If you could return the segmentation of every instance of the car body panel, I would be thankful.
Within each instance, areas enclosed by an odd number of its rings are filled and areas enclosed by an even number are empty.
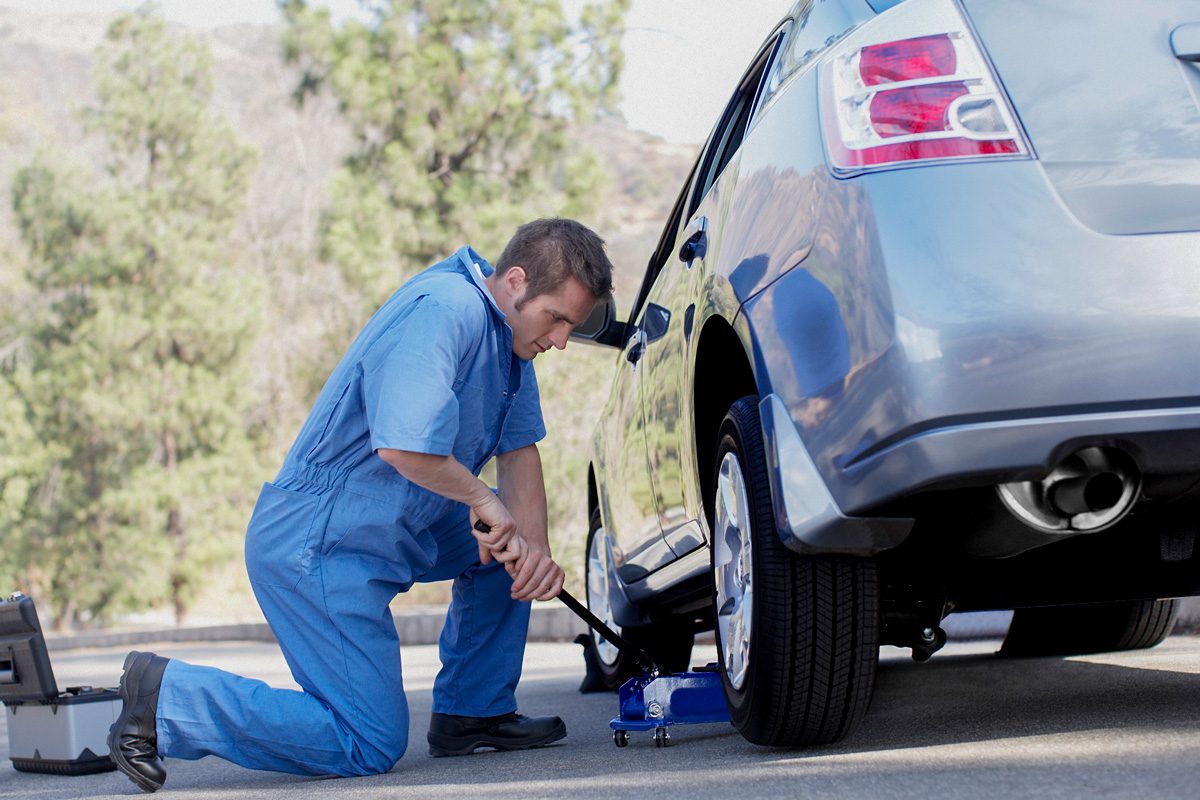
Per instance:
[[[737,299],[742,303],[806,257],[812,249],[822,194],[821,187],[827,174],[818,121],[804,111],[816,103],[816,79],[808,75],[773,102],[769,113],[750,129],[724,180],[736,179],[730,194],[728,215],[713,220],[711,257],[716,257],[712,269],[728,278]]]
[[[645,426],[640,397],[642,371],[637,363],[629,358],[631,351],[642,345],[636,336],[630,338],[615,361],[614,385],[596,437],[597,445],[603,456],[596,461],[601,514],[611,550],[613,562],[623,581],[635,581],[671,561],[675,557],[663,540],[658,525],[647,467]]]
[[[1048,178],[1072,213],[1086,225],[1101,233],[1126,234],[1200,230],[1200,65],[1181,60],[1172,52],[1171,35],[1176,28],[1200,22],[1200,5],[1193,0],[1162,0],[1138,4],[1136,14],[1102,12],[1093,0],[1015,0],[999,3],[982,0],[963,1],[1017,110]]]
[[[689,493],[685,491],[684,475],[696,470],[694,448],[687,446],[691,442],[688,410],[684,403],[691,394],[687,386],[686,366],[693,334],[696,302],[705,259],[699,255],[687,263],[674,255],[668,257],[648,297],[647,311],[667,323],[659,322],[648,339],[643,360],[644,369],[656,377],[642,385],[643,407],[647,422],[647,454],[658,522],[666,541],[677,556],[704,544],[704,537],[694,524],[698,517],[697,505],[688,502]],[[700,224],[681,230],[675,249],[692,234],[707,235]],[[697,224],[706,220],[702,210],[696,218]]]

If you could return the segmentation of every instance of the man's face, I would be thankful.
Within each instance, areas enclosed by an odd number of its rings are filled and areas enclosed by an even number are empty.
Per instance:
[[[589,316],[597,300],[577,279],[568,278],[556,290],[538,295],[526,301],[528,286],[524,269],[514,265],[500,277],[493,289],[493,294],[506,317],[513,334],[513,352],[517,357],[528,360],[552,348],[565,349],[570,332]]]

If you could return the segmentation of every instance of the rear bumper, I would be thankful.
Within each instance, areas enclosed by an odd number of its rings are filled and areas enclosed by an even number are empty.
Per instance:
[[[871,555],[901,544],[913,526],[913,519],[875,515],[864,510],[926,487],[963,483],[990,483],[1042,474],[1069,454],[1090,445],[1112,446],[1131,455],[1145,474],[1176,474],[1200,471],[1200,406],[1168,409],[1146,409],[981,422],[946,426],[918,432],[866,454],[840,471],[861,503],[847,512],[832,495],[779,397],[771,394],[759,403],[769,467],[770,488],[780,536],[787,545],[797,552]]]
[[[868,552],[894,538],[895,533],[847,533],[843,519],[872,518],[879,505],[923,489],[988,484],[1039,477],[1070,452],[1092,444],[1124,449],[1144,474],[1200,473],[1200,233],[1104,236],[1078,223],[1058,200],[1036,161],[900,170],[847,181],[829,181],[814,250],[801,262],[743,305],[738,325],[751,351],[763,406],[762,421],[779,459],[774,498],[793,539],[827,551]],[[788,469],[822,480],[833,511],[824,511],[820,494],[786,489]],[[788,459],[812,466],[787,467]]]
[[[1177,408],[1158,408],[1028,417],[952,424],[917,431],[848,461],[840,471],[853,486],[854,508],[873,505],[927,486],[943,484],[951,477],[960,482],[993,482],[1040,476],[1071,453],[1091,445],[1114,447],[1130,455],[1143,474],[1176,474],[1200,471],[1200,405]]]

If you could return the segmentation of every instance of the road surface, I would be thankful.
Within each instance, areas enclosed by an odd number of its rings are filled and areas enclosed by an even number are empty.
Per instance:
[[[211,757],[195,763],[170,759],[164,798],[462,798],[721,798],[1016,798],[1195,798],[1200,796],[1200,637],[1175,635],[1155,650],[1067,659],[999,660],[992,655],[999,642],[953,643],[923,666],[910,661],[906,651],[884,648],[873,705],[861,727],[843,744],[803,751],[772,750],[749,745],[727,724],[674,729],[672,747],[655,749],[648,734],[637,734],[626,749],[614,748],[607,723],[617,709],[614,695],[580,695],[575,691],[583,670],[578,646],[566,644],[530,644],[519,694],[522,712],[561,714],[570,733],[561,745],[533,751],[435,759],[428,756],[424,739],[438,654],[433,646],[406,647],[403,654],[413,722],[408,753],[391,773],[366,779],[317,779],[249,771]],[[98,798],[139,796],[135,787],[119,773],[74,778],[16,773],[8,761],[7,732],[0,733],[0,798]],[[275,645],[249,643],[161,647],[162,654],[239,671],[281,686],[293,685]],[[113,648],[58,654],[54,665],[60,685],[115,685],[125,650]],[[709,645],[697,647],[695,663],[715,655]]]

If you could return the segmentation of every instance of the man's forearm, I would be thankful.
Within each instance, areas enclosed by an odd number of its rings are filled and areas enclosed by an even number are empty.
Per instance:
[[[382,449],[377,450],[379,456],[410,481],[437,494],[473,507],[490,498],[491,490],[452,456],[441,456],[407,451]]]
[[[546,496],[540,457],[535,445],[499,456],[497,466],[499,489],[502,501],[511,511],[516,523],[515,528],[520,541],[524,541],[526,550],[520,559],[506,564],[506,569],[513,578],[512,597],[518,600],[548,600],[560,593],[565,576],[561,567],[553,560],[548,542]]]
[[[497,471],[498,489],[501,500],[510,511],[516,521],[518,535],[531,544],[548,546],[546,494],[540,457],[536,444],[500,455],[497,459]]]

